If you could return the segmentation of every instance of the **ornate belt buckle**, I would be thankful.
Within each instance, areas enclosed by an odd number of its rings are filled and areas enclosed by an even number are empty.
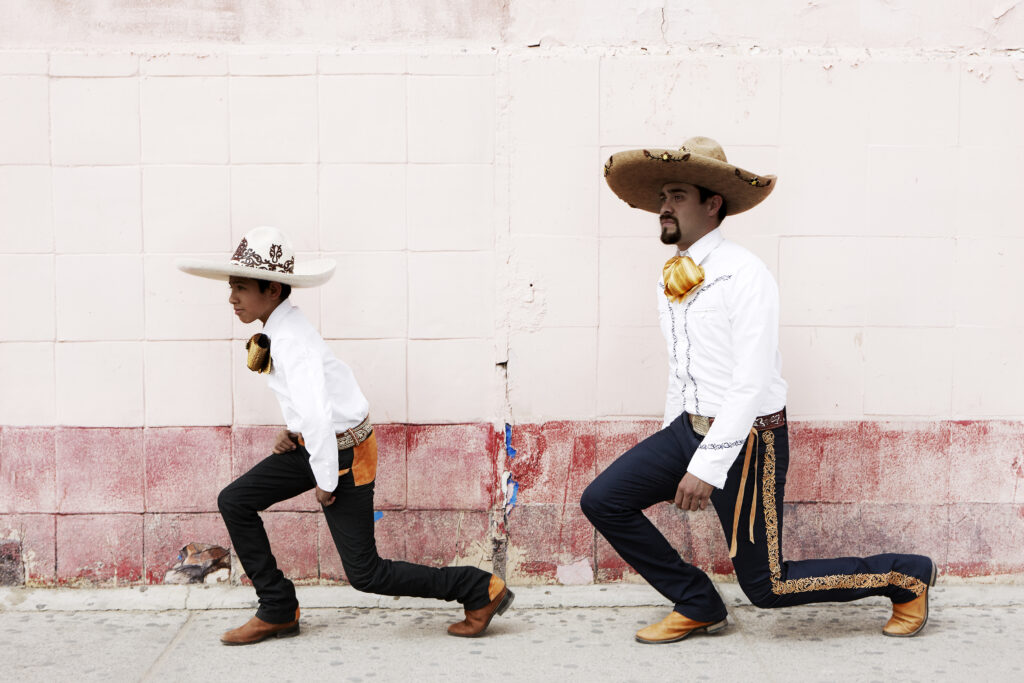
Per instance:
[[[701,436],[705,436],[709,431],[711,422],[709,418],[705,416],[695,415],[691,414],[690,417],[691,424],[695,432],[696,433]]]

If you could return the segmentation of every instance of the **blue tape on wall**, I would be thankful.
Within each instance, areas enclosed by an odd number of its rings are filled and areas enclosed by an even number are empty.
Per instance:
[[[512,429],[510,424],[506,423],[505,426],[505,441],[506,451],[509,458],[513,458],[517,456],[517,451],[511,445],[511,441]]]

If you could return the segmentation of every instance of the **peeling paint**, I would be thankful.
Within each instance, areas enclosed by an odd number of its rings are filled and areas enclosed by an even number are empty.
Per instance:
[[[511,478],[511,472],[505,471],[502,476],[503,506],[504,512],[506,519],[515,507],[517,503],[518,492],[519,488],[519,483]]]
[[[995,5],[992,9],[992,16],[994,20],[999,21],[1019,4],[1019,0],[1011,0]]]
[[[594,583],[594,572],[590,560],[586,558],[583,558],[574,563],[566,565],[559,565],[556,569],[556,577],[560,584],[567,585],[584,585]]]

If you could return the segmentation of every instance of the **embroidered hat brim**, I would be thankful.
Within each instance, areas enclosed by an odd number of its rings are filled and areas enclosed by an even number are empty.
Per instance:
[[[184,272],[201,277],[226,281],[232,276],[280,282],[298,288],[318,286],[328,281],[333,275],[336,265],[334,261],[324,259],[310,262],[295,267],[292,273],[268,270],[232,263],[219,263],[183,258],[176,261],[176,266]]]
[[[698,137],[689,139],[677,150],[651,148],[626,151],[612,155],[605,164],[604,173],[606,181],[615,194],[632,207],[659,214],[662,205],[658,195],[666,183],[677,182],[701,186],[721,195],[725,200],[727,216],[737,214],[756,206],[772,192],[776,184],[776,176],[755,174],[728,163],[720,146],[711,139]]]
[[[298,263],[290,241],[283,231],[273,226],[259,226],[251,230],[243,236],[235,252],[227,262],[211,262],[185,258],[177,260],[176,264],[179,269],[187,273],[211,279],[227,280],[231,277],[250,278],[280,282],[295,287],[311,287],[319,285],[329,280],[335,270],[335,261],[325,259]]]

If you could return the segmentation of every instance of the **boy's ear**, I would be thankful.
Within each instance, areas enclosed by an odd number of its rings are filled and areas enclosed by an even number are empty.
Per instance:
[[[281,283],[274,281],[270,281],[269,288],[271,294],[274,299],[280,300],[282,292],[282,288]]]

